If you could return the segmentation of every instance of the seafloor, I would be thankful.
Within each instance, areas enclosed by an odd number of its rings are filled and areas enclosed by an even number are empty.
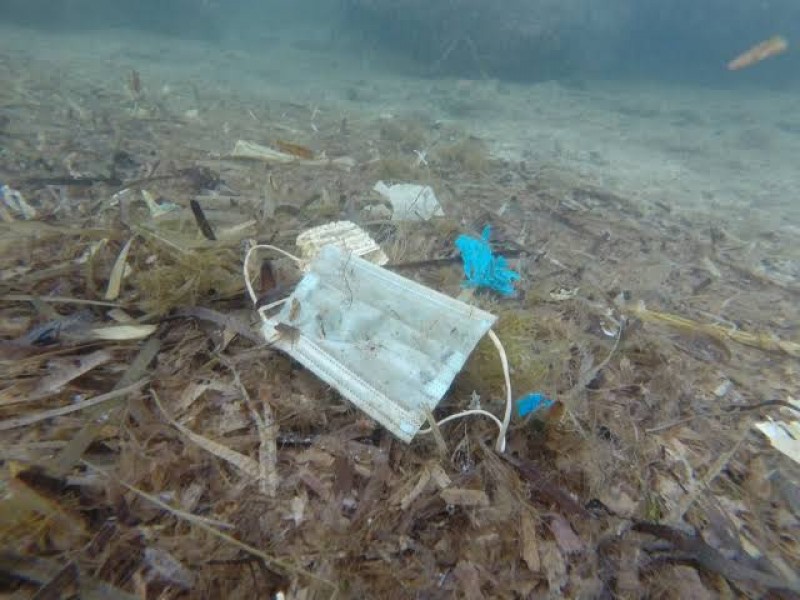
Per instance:
[[[155,598],[286,598],[796,597],[800,588],[799,468],[754,426],[796,419],[800,352],[800,206],[797,201],[800,112],[795,90],[768,90],[735,85],[724,89],[638,81],[581,81],[523,84],[395,76],[381,59],[334,50],[325,35],[302,29],[266,35],[259,46],[224,46],[116,31],[87,31],[70,35],[5,27],[0,30],[0,180],[25,198],[3,202],[0,217],[0,533],[0,589],[10,597]],[[493,451],[494,424],[478,418],[445,424],[433,438],[401,443],[297,364],[259,340],[241,274],[243,250],[253,239],[292,251],[299,231],[334,220],[356,221],[382,245],[395,271],[451,295],[464,297],[499,316],[495,330],[508,352],[514,397],[537,391],[558,402],[551,411],[512,420],[505,454]],[[477,235],[490,224],[494,247],[521,276],[514,298],[462,293],[463,271],[453,243],[459,234]],[[506,391],[493,346],[482,342],[435,413],[439,418],[475,402],[500,415]],[[377,180],[430,184],[446,216],[400,223],[372,189]],[[288,292],[298,275],[281,260],[261,267],[259,289],[267,300]],[[233,152],[240,139],[279,149],[297,158],[289,163],[242,159]],[[209,221],[204,237],[189,203]]]

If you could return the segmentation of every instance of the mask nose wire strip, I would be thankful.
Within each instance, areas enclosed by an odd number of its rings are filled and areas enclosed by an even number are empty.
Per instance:
[[[502,421],[492,413],[481,409],[471,409],[451,415],[437,422],[437,426],[466,416],[477,415],[485,416],[493,420],[498,427],[499,432],[495,448],[500,453],[505,452],[507,431],[510,423],[513,400],[510,379],[510,373],[506,353],[498,336],[490,329],[488,334],[498,351],[500,358],[503,372],[506,395],[506,404],[504,416]],[[257,298],[251,282],[249,267],[251,257],[254,252],[260,250],[269,250],[279,253],[301,265],[305,262],[298,257],[276,246],[263,244],[251,247],[246,253],[243,266],[243,271],[246,288],[253,304],[257,303]],[[263,312],[286,302],[286,298],[260,308],[258,312],[263,321],[266,318]],[[419,430],[419,434],[431,433],[431,428]]]

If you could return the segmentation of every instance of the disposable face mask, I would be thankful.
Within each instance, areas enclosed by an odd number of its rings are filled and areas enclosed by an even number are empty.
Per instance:
[[[321,249],[290,297],[285,300],[277,314],[267,315],[274,305],[259,309],[263,322],[262,329],[265,340],[296,360],[403,441],[410,442],[447,391],[480,339],[489,332],[496,319],[492,314],[449,297],[389,271],[336,246],[328,245]],[[468,414],[486,414],[501,427],[500,450],[504,445],[504,435],[510,416],[510,403],[504,422],[482,410],[464,411],[445,420]]]

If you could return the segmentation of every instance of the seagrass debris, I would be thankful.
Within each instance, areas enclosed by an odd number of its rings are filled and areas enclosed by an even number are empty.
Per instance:
[[[781,352],[796,358],[800,358],[800,343],[787,340],[781,340],[772,334],[764,332],[758,333],[747,332],[726,327],[718,324],[704,323],[690,319],[686,317],[652,310],[645,307],[643,303],[636,303],[629,307],[631,313],[645,321],[667,325],[688,332],[700,332],[723,341],[729,340],[771,352]]]
[[[136,193],[103,212],[55,213],[73,228],[23,220],[0,232],[3,256],[25,258],[3,267],[3,334],[27,343],[26,353],[0,362],[2,419],[37,415],[34,422],[3,431],[3,456],[19,462],[2,477],[39,507],[4,532],[16,551],[54,566],[24,590],[33,593],[70,568],[53,557],[69,556],[84,574],[143,596],[178,593],[193,597],[330,596],[331,590],[306,573],[337,583],[339,594],[353,597],[444,594],[469,597],[557,595],[561,597],[656,594],[675,572],[642,552],[648,548],[618,515],[658,518],[682,512],[684,520],[725,541],[727,553],[744,562],[754,551],[787,574],[798,563],[796,514],[781,494],[792,467],[759,436],[742,435],[744,413],[713,418],[721,400],[713,391],[736,370],[725,401],[755,408],[761,398],[752,378],[768,388],[779,371],[781,387],[796,385],[783,348],[767,361],[730,352],[720,362],[691,355],[698,338],[722,336],[676,318],[628,328],[616,348],[605,315],[617,286],[631,284],[634,293],[654,287],[628,278],[641,266],[638,239],[668,243],[675,237],[632,218],[631,206],[593,192],[595,209],[571,213],[568,228],[557,217],[559,202],[536,204],[530,198],[583,197],[578,191],[537,189],[538,180],[527,179],[530,194],[497,184],[504,172],[525,173],[499,161],[479,164],[466,185],[462,165],[468,153],[437,154],[435,146],[414,176],[442,178],[447,220],[411,227],[367,224],[394,257],[417,262],[405,272],[455,296],[463,279],[451,252],[454,236],[492,222],[499,236],[536,249],[521,255],[528,297],[499,305],[498,335],[507,343],[516,390],[541,389],[558,399],[574,392],[571,420],[544,417],[516,422],[508,440],[513,466],[487,448],[489,426],[479,421],[441,426],[440,444],[399,445],[291,362],[258,344],[241,297],[241,240],[251,237],[288,244],[310,223],[322,222],[317,203],[338,218],[359,218],[358,203],[329,201],[335,189],[355,198],[374,184],[373,172],[304,167],[303,157],[270,164],[269,177],[254,159],[225,160],[225,193],[176,186],[178,179],[145,177],[132,191],[151,186],[149,197]],[[493,349],[487,348],[482,369],[470,365],[447,399],[454,405],[497,402]],[[152,335],[141,342],[79,341],[68,317],[81,311],[89,307],[92,318],[75,326],[148,326]],[[415,165],[410,141],[384,139],[376,127],[371,134],[381,155]],[[754,310],[760,290],[748,289],[745,301],[725,315],[747,324],[767,321]],[[705,566],[702,581],[691,568],[698,592],[730,593],[730,587]],[[288,205],[262,220],[257,214],[263,187]],[[202,235],[186,203],[192,197],[201,205],[217,240]],[[145,379],[150,384],[93,405],[80,405]],[[592,252],[580,244],[603,242],[600,227],[621,243]],[[147,366],[128,381],[120,375],[135,355]],[[503,218],[492,202],[510,193],[519,194]],[[23,569],[15,562],[3,573],[22,588]],[[52,395],[24,403],[24,397],[41,383]],[[357,156],[365,141],[354,136],[341,154]],[[718,277],[713,293],[726,299],[728,281]],[[692,417],[690,421],[657,432],[652,427]],[[218,149],[198,139],[204,158]],[[181,149],[175,144],[160,153],[171,160]],[[148,288],[140,277],[148,271],[157,272]],[[673,260],[695,260],[676,247]],[[788,321],[791,304],[774,308]],[[435,135],[413,135],[427,147]],[[560,288],[584,290],[582,294],[555,294]],[[713,311],[699,296],[691,304]],[[652,317],[628,312],[631,322]],[[41,419],[64,406],[70,412]],[[244,226],[227,239],[225,229]],[[683,335],[664,335],[672,326]]]

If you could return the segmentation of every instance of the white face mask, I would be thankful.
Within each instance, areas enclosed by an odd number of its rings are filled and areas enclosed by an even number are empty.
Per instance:
[[[403,441],[410,442],[444,395],[480,339],[489,331],[496,318],[492,314],[449,297],[409,280],[330,244],[323,248],[278,314],[270,318],[262,308],[264,338],[307,368]]]

